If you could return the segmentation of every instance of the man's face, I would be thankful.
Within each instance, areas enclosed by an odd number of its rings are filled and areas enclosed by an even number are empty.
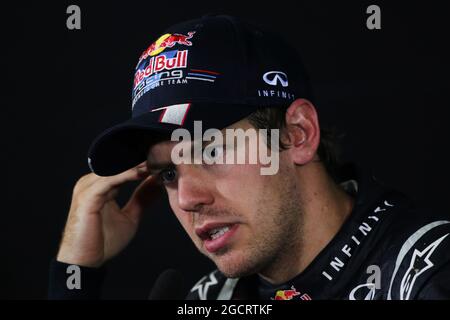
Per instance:
[[[298,198],[298,188],[295,173],[295,166],[289,158],[289,153],[284,151],[279,153],[279,172],[274,175],[261,175],[261,164],[189,164],[171,165],[171,151],[178,142],[164,141],[150,147],[148,161],[151,172],[157,172],[166,189],[171,207],[180,222],[198,249],[205,255],[214,261],[220,271],[229,277],[239,277],[258,272],[263,272],[284,259],[299,245],[299,233],[301,226],[301,203]],[[252,127],[247,120],[243,120],[228,128],[241,128],[245,130]],[[216,152],[222,152],[220,147]]]

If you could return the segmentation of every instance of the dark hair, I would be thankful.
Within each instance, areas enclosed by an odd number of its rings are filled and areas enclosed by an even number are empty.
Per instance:
[[[336,172],[339,165],[340,149],[338,139],[342,138],[338,134],[336,128],[332,128],[320,127],[320,143],[317,151],[320,161],[322,161],[328,173],[335,179],[336,177]],[[268,134],[270,138],[270,129],[280,129],[280,139],[279,144],[281,150],[285,150],[291,147],[281,141],[282,133],[285,127],[286,127],[285,116],[287,108],[271,107],[266,108],[262,108],[251,114],[247,118],[254,127],[258,129],[268,129]],[[270,148],[270,139],[268,139],[268,143]]]

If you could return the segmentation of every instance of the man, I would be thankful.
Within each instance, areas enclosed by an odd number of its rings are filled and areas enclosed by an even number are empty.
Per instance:
[[[160,186],[166,190],[172,210],[198,249],[216,264],[217,269],[200,280],[187,295],[187,299],[268,299],[283,300],[338,299],[429,299],[450,297],[449,235],[450,223],[448,217],[416,210],[404,195],[384,186],[363,170],[352,166],[337,171],[331,136],[320,128],[318,113],[312,101],[306,73],[295,51],[277,36],[229,16],[210,16],[172,26],[141,55],[136,68],[133,90],[132,119],[107,131],[95,140],[89,152],[89,163],[92,173],[80,178],[74,189],[72,203],[60,248],[51,268],[50,298],[98,298],[104,264],[126,247],[136,231],[142,211],[156,196]],[[236,136],[219,143],[215,140],[196,134],[198,120],[203,130],[216,128],[225,134],[262,129],[280,129],[269,132],[270,141],[258,130],[255,140],[249,139],[230,147]],[[268,163],[261,160],[223,163],[207,161],[204,156],[216,159],[236,151],[248,159],[256,151],[273,157],[275,171],[263,175]],[[125,207],[119,208],[114,199],[123,182],[142,180]],[[82,290],[68,290],[66,269],[71,265],[80,265],[84,279]],[[194,141],[174,139],[180,128],[194,134]],[[187,155],[182,162],[176,157]]]

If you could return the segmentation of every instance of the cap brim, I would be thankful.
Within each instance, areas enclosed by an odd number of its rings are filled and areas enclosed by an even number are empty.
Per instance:
[[[115,175],[136,166],[146,160],[148,148],[151,144],[164,139],[170,139],[171,134],[175,129],[182,128],[186,129],[192,134],[194,130],[194,121],[201,121],[203,131],[210,128],[222,129],[244,118],[259,108],[256,106],[237,104],[233,105],[216,103],[191,103],[185,119],[182,125],[178,125],[160,122],[161,112],[149,112],[129,120],[123,123],[110,128],[102,133],[95,139],[90,148],[88,154],[89,168],[96,174],[100,176],[108,176]]]

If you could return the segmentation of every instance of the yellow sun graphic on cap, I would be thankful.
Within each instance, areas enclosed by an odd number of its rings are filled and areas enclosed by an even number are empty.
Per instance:
[[[150,56],[154,56],[160,53],[166,49],[166,46],[161,46],[161,45],[167,38],[171,36],[172,35],[168,33],[163,35],[154,42],[154,51],[153,49],[150,53]]]

